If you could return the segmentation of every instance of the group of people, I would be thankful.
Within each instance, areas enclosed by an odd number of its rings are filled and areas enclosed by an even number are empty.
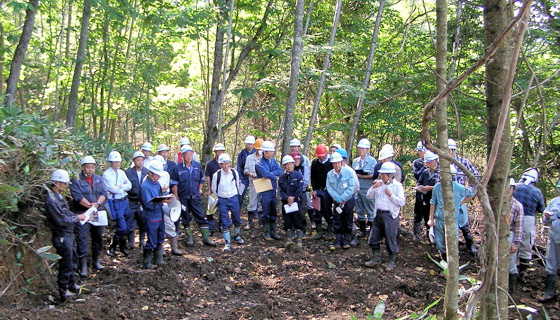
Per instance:
[[[360,239],[367,238],[373,257],[365,263],[366,268],[382,265],[381,244],[384,237],[388,255],[385,270],[393,270],[398,249],[400,211],[405,204],[403,165],[393,159],[395,152],[391,144],[383,145],[376,160],[370,153],[371,145],[367,139],[361,139],[356,146],[358,155],[352,162],[348,162],[348,152],[339,145],[317,145],[313,161],[300,152],[301,144],[297,138],[290,141],[290,153],[281,157],[281,166],[275,159],[276,148],[272,142],[250,136],[245,139],[245,147],[237,156],[235,169],[223,143],[217,143],[213,149],[214,157],[203,168],[187,137],[180,140],[180,151],[170,161],[170,148],[163,143],[156,147],[156,155],[152,154],[153,147],[148,141],[132,156],[132,165],[124,171],[120,169],[122,160],[120,153],[113,150],[108,156],[109,168],[100,176],[95,173],[97,164],[92,156],[82,158],[80,175],[71,179],[65,170],[57,169],[51,175],[51,187],[46,199],[46,210],[55,248],[60,256],[58,279],[59,290],[62,299],[75,294],[77,289],[75,271],[84,277],[88,275],[89,242],[91,236],[91,266],[97,270],[104,269],[99,259],[103,249],[103,226],[83,222],[91,217],[83,213],[105,210],[115,222],[116,229],[107,254],[129,256],[128,249],[134,247],[136,228],[143,251],[143,266],[148,269],[164,263],[164,240],[168,237],[172,255],[183,255],[178,245],[178,237],[182,226],[186,246],[194,246],[192,223],[194,217],[204,245],[217,246],[212,237],[215,231],[221,231],[225,251],[231,250],[233,241],[239,245],[245,244],[242,234],[242,208],[246,203],[247,220],[245,231],[261,226],[265,241],[279,240],[277,200],[279,195],[286,246],[301,251],[305,237],[327,240],[328,250],[346,249],[359,244]],[[432,227],[436,247],[445,259],[446,254],[443,217],[443,203],[437,155],[427,150],[420,141],[416,149],[419,157],[413,164],[414,177],[417,181],[414,211],[414,239],[422,242],[422,224],[428,239]],[[523,275],[530,260],[530,250],[534,236],[534,212],[544,212],[544,199],[533,211],[525,209],[526,204],[514,205],[516,195],[512,195],[512,262],[520,257],[519,273]],[[477,252],[469,227],[466,203],[474,197],[477,189],[468,185],[466,176],[456,165],[451,165],[454,201],[458,230],[462,231],[466,243],[472,254]],[[481,173],[467,160],[456,155],[457,144],[450,138],[448,144],[451,155],[477,178]],[[69,187],[73,202],[73,213],[61,194]],[[531,200],[523,186],[532,186],[522,181],[513,188]],[[204,196],[208,198],[208,208],[203,208]],[[523,237],[519,235],[523,221]],[[510,273],[518,273],[511,266]],[[215,211],[219,219],[214,220]]]

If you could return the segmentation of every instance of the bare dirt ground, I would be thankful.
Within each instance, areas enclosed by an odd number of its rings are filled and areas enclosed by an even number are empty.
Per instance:
[[[428,244],[415,243],[404,233],[400,239],[400,252],[397,257],[395,270],[388,272],[383,267],[371,269],[362,266],[370,257],[371,251],[363,239],[357,247],[332,253],[327,248],[327,240],[305,240],[302,253],[283,248],[283,241],[264,241],[261,228],[244,232],[245,245],[234,245],[230,252],[222,252],[223,243],[218,232],[214,236],[219,245],[215,248],[202,245],[199,234],[195,235],[196,245],[188,248],[179,244],[185,253],[182,257],[171,256],[166,242],[165,264],[151,271],[141,268],[142,248],[135,248],[131,258],[102,256],[105,269],[79,281],[92,289],[91,293],[82,295],[65,303],[58,303],[55,296],[56,288],[51,278],[37,293],[17,302],[3,301],[0,313],[1,319],[200,319],[349,319],[352,315],[359,319],[367,319],[380,299],[385,301],[386,308],[383,319],[393,319],[421,312],[429,305],[444,295],[445,281],[438,266],[427,257],[437,257],[436,248]],[[528,280],[514,296],[517,302],[536,308],[538,312],[532,319],[543,319],[542,307],[535,301],[543,289],[544,269],[535,261]],[[470,263],[461,273],[475,278],[478,271],[475,259],[460,245],[461,264]],[[549,316],[555,320],[560,316],[559,301],[546,305]],[[411,230],[411,214],[405,212],[400,222],[404,230]],[[443,300],[428,311],[441,317]],[[511,318],[526,318],[529,312],[521,311],[521,317],[512,310]],[[472,285],[467,281],[461,281],[460,288],[469,289]],[[477,230],[479,223],[474,222],[475,236],[479,238]],[[383,260],[387,259],[387,251],[383,248]]]

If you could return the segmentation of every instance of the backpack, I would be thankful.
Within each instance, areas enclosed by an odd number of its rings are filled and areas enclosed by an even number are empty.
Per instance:
[[[237,189],[238,195],[239,193],[239,189],[238,184],[236,171],[233,169],[231,169],[232,173],[234,177],[235,183]],[[216,186],[218,189],[218,187],[220,183],[222,170],[220,169],[217,174],[217,182]]]

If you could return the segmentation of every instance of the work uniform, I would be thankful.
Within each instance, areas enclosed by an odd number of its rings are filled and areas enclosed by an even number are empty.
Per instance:
[[[356,202],[356,213],[358,217],[358,221],[361,225],[361,230],[365,232],[365,226],[363,225],[366,221],[373,222],[375,204],[373,199],[367,198],[367,191],[372,186],[373,180],[372,178],[366,179],[358,177],[359,181],[359,191]],[[377,163],[375,159],[368,154],[364,158],[360,157],[355,158],[352,163],[352,167],[357,174],[364,175],[373,175],[374,169]]]
[[[238,173],[242,173],[240,178],[242,186],[243,185],[242,189],[243,189],[242,193],[239,196],[239,205],[242,206],[249,184],[249,177],[244,174],[245,166],[248,155],[249,156],[255,153],[256,149],[252,148],[250,152],[245,148],[246,149],[241,150],[238,155],[236,164]]]
[[[353,170],[348,166],[343,165],[340,170],[340,173],[336,173],[334,169],[328,172],[326,183],[326,189],[333,201],[336,208],[340,208],[341,213],[336,210],[333,211],[333,226],[335,235],[339,244],[347,245],[350,241],[353,224],[353,212],[355,204],[355,197],[356,183]]]
[[[163,206],[162,202],[149,202],[155,197],[162,196],[163,194],[160,183],[148,178],[143,181],[141,189],[141,198],[144,211],[143,212],[146,223],[148,238],[145,248],[147,250],[157,250],[162,248],[165,236],[165,227],[163,219]]]
[[[547,252],[545,261],[546,263],[546,268],[545,270],[547,274],[557,274],[560,268],[560,197],[555,197],[549,204],[544,211],[551,213],[549,219],[545,219],[543,215],[543,225],[550,226],[548,235]]]
[[[261,197],[262,213],[260,220],[263,225],[266,224],[275,223],[277,219],[277,214],[276,207],[277,203],[276,198],[277,182],[278,178],[283,172],[277,161],[273,158],[267,160],[264,156],[256,163],[256,168],[257,178],[265,178],[270,180],[273,188],[272,190],[265,191],[260,193]]]
[[[417,190],[416,194],[414,210],[414,219],[415,227],[421,228],[421,223],[423,219],[426,228],[429,229],[427,223],[429,219],[430,211],[430,207],[433,190],[425,191],[421,191]],[[429,168],[425,168],[419,173],[417,185],[420,186],[435,186],[438,181],[439,183],[439,173],[435,170],[430,170]],[[422,230],[415,230],[415,234],[420,234]]]
[[[204,183],[204,177],[201,164],[193,160],[188,168],[184,162],[178,164],[172,171],[170,175],[171,179],[171,185],[179,187],[177,192],[180,201],[186,210],[181,210],[181,217],[184,228],[190,228],[191,223],[193,216],[198,226],[208,228],[208,222],[204,213],[202,203],[202,196],[200,192],[200,185]]]
[[[294,170],[291,172],[284,172],[279,178],[278,183],[279,193],[282,204],[282,211],[284,222],[284,230],[288,230],[294,228],[297,230],[304,230],[305,228],[303,221],[301,212],[304,212],[303,201],[305,183],[303,175],[298,171]],[[294,203],[297,203],[299,210],[295,212],[286,213],[284,206],[288,203],[288,197],[294,197]]]
[[[130,213],[129,202],[127,198],[127,193],[132,187],[132,186],[127,176],[123,170],[110,168],[103,173],[103,179],[107,192],[107,203],[113,219],[116,223],[115,239],[127,239],[128,235],[128,227],[126,221]]]
[[[314,159],[311,164],[311,185],[316,195],[320,200],[320,210],[315,210],[313,219],[314,219],[318,231],[321,227],[323,217],[329,226],[332,226],[332,207],[333,201],[326,189],[327,173],[334,168],[333,167],[328,156],[323,160]]]
[[[256,174],[256,165],[260,158],[257,158],[257,153],[253,153],[247,157],[245,164],[244,170],[245,176],[248,177],[249,187],[249,202],[247,206],[247,210],[249,214],[249,218],[252,219],[251,214],[255,214],[256,212],[260,212],[259,208],[260,200],[260,194],[256,192],[256,191],[252,182],[256,179],[245,174],[249,173]],[[260,220],[261,213],[256,217]]]
[[[233,224],[237,232],[233,234],[236,235],[239,233],[237,229],[241,226],[242,222],[240,214],[239,191],[240,177],[237,170],[230,168],[227,172],[221,169],[214,173],[212,180],[212,184],[211,188],[212,192],[218,196],[218,209],[220,216],[221,229],[228,231],[232,224]],[[231,219],[228,213],[231,212]]]
[[[211,183],[213,174],[219,170],[221,169],[221,168],[217,160],[218,159],[211,159],[206,165],[204,173],[204,176],[210,178],[210,184],[207,188],[211,188]],[[212,214],[208,214],[206,217],[207,220],[210,233],[211,234],[214,232],[215,228],[214,216]]]
[[[129,232],[128,239],[129,246],[133,246],[134,242],[134,231],[138,225],[140,236],[140,242],[142,246],[144,243],[144,236],[146,233],[146,229],[144,217],[142,213],[141,197],[140,192],[142,182],[145,178],[148,172],[148,170],[144,167],[138,172],[135,167],[126,170],[125,173],[131,185],[131,189],[128,191],[129,207],[130,213],[126,221]]]

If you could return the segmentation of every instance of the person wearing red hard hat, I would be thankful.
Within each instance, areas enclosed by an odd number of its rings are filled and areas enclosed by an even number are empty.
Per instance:
[[[321,239],[323,236],[322,223],[323,217],[327,223],[327,228],[326,239],[331,240],[334,238],[332,221],[332,207],[333,201],[326,189],[327,173],[334,168],[329,160],[328,149],[324,144],[320,144],[316,147],[315,154],[318,157],[311,162],[311,185],[313,190],[312,195],[312,199],[319,198],[320,204],[320,210],[314,210],[313,220],[315,221],[316,229],[316,234],[315,239]]]

